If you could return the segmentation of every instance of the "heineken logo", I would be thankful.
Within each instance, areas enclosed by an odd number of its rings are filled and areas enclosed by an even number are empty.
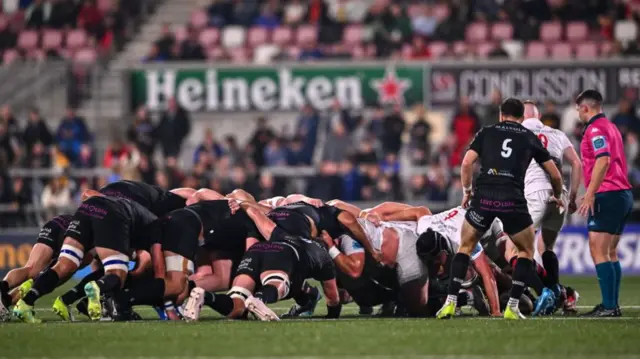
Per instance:
[[[136,71],[132,72],[132,104],[134,108],[143,104],[152,110],[164,109],[168,99],[173,97],[184,108],[189,111],[248,111],[297,110],[308,104],[319,110],[330,108],[336,98],[346,109],[359,109],[377,104],[410,103],[423,100],[422,84],[423,80],[423,69],[419,67],[385,67],[381,66],[365,67],[301,67],[288,68],[235,68],[188,70],[174,70],[168,69],[158,70]]]

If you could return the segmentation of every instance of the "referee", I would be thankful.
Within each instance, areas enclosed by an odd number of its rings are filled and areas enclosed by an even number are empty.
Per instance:
[[[586,123],[583,137],[580,146],[586,190],[578,214],[588,217],[589,244],[592,257],[595,264],[603,302],[584,315],[595,317],[617,317],[621,316],[618,300],[622,273],[617,254],[617,246],[633,207],[633,198],[630,184],[627,177],[627,166],[622,138],[616,126],[608,120],[602,112],[603,96],[597,90],[585,90],[576,98],[576,107],[580,120]]]
[[[482,235],[488,230],[495,219],[499,218],[503,223],[505,231],[519,250],[518,257],[513,276],[513,284],[504,317],[508,319],[519,319],[524,318],[519,310],[519,301],[527,285],[537,288],[543,287],[541,281],[536,275],[532,260],[534,252],[534,230],[524,194],[524,180],[526,171],[533,158],[550,176],[554,195],[548,200],[561,206],[562,180],[560,173],[547,151],[534,133],[522,126],[524,106],[520,99],[508,98],[500,105],[500,123],[481,129],[476,135],[464,157],[461,168],[461,179],[464,190],[463,208],[468,208],[463,225],[461,236],[461,244],[452,262],[447,301],[437,314],[438,319],[450,318],[455,315],[457,296],[466,275],[472,251]],[[551,289],[545,288],[540,292],[534,315],[544,312],[555,304],[555,297]],[[481,171],[476,181],[473,196],[472,191],[473,164],[479,160],[481,164]]]

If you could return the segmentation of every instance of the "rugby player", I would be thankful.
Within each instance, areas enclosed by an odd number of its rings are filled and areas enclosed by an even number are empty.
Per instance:
[[[540,114],[534,103],[530,101],[524,101],[525,108],[523,126],[533,132],[540,140],[542,144],[548,151],[552,159],[561,172],[564,159],[571,165],[570,189],[563,188],[562,201],[568,203],[568,211],[565,211],[554,205],[549,203],[549,199],[552,194],[552,185],[547,175],[541,167],[534,161],[528,166],[525,176],[524,194],[527,200],[528,211],[531,215],[534,229],[540,233],[540,237],[537,237],[536,249],[540,248],[540,261],[546,272],[544,279],[544,285],[552,290],[557,298],[562,294],[559,282],[559,266],[557,257],[553,249],[559,233],[563,227],[567,213],[572,214],[576,209],[576,199],[582,176],[582,168],[581,161],[566,134],[559,130],[544,125],[540,120]]]
[[[335,277],[335,268],[330,256],[320,243],[298,236],[294,236],[287,233],[251,203],[243,202],[241,206],[253,221],[262,235],[269,242],[261,242],[249,248],[240,264],[231,289],[227,294],[215,294],[205,291],[201,288],[194,288],[185,306],[185,319],[198,320],[203,304],[209,305],[221,314],[231,318],[241,318],[247,309],[262,321],[280,320],[277,316],[267,305],[292,296],[301,289],[306,279],[311,278],[321,281],[327,301],[328,317],[333,318],[339,317],[341,308]],[[321,235],[326,238],[330,235],[324,230]]]
[[[497,217],[501,220],[505,230],[519,250],[518,259],[514,271],[510,299],[504,313],[506,319],[520,319],[525,317],[519,312],[519,302],[527,284],[540,280],[535,274],[532,261],[535,236],[530,215],[527,210],[524,194],[524,179],[526,170],[532,159],[543,166],[544,170],[550,175],[553,187],[553,195],[548,200],[562,207],[562,177],[547,151],[535,135],[521,125],[525,108],[521,101],[510,97],[500,105],[500,123],[485,127],[478,132],[465,155],[461,167],[461,178],[464,190],[463,209],[468,207],[461,233],[461,245],[452,261],[451,272],[446,302],[437,314],[440,319],[453,317],[456,312],[458,294],[467,273],[471,255],[481,237],[490,227]],[[536,312],[546,311],[553,303],[555,299],[553,292],[546,288],[536,304]],[[481,163],[481,170],[476,182],[475,191],[472,197],[472,187],[473,165],[479,159]]]
[[[434,256],[442,250],[447,251],[447,247],[452,248],[454,253],[461,246],[461,233],[466,213],[464,208],[458,207],[433,215],[426,207],[412,207],[402,204],[388,202],[373,208],[370,212],[375,215],[380,215],[381,220],[390,221],[412,221],[416,223],[415,230],[418,236],[419,246],[423,248],[432,248]],[[472,251],[470,257],[473,266],[482,279],[489,303],[492,316],[501,316],[498,293],[495,278],[488,259],[484,253],[482,247],[478,242]],[[497,241],[506,236],[503,231],[502,224],[499,219],[495,219],[488,231],[482,234],[482,239],[491,237]],[[439,236],[445,237],[445,243],[439,240]],[[369,218],[376,217],[369,214]]]
[[[580,147],[583,163],[586,192],[582,200],[578,213],[589,218],[587,223],[591,255],[595,264],[603,302],[585,315],[599,317],[620,317],[619,296],[622,272],[617,253],[617,247],[633,206],[633,197],[627,175],[627,166],[623,141],[619,129],[604,116],[602,109],[603,97],[597,90],[585,90],[576,98],[576,107],[580,120],[586,124]]]
[[[37,299],[51,292],[60,284],[65,282],[80,268],[86,253],[94,252],[102,263],[105,275],[98,280],[86,284],[85,293],[88,298],[88,312],[92,320],[99,320],[102,316],[101,293],[109,294],[119,291],[126,279],[131,249],[148,249],[150,245],[150,238],[155,233],[150,226],[158,218],[138,203],[125,199],[100,196],[93,196],[83,202],[73,216],[65,233],[65,238],[57,262],[38,277],[29,291],[13,308],[14,315],[23,321],[30,323],[41,322],[34,315],[33,307]]]
[[[8,320],[10,316],[8,309],[9,306],[15,304],[31,287],[34,279],[56,259],[62,246],[64,238],[64,234],[72,216],[64,214],[55,217],[44,224],[39,233],[36,242],[31,251],[26,264],[22,267],[11,270],[0,283],[0,321]],[[12,290],[19,286],[19,290]]]

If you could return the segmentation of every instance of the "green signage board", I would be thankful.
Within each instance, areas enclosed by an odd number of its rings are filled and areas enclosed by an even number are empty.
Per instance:
[[[165,108],[167,99],[173,97],[188,111],[251,111],[298,110],[307,103],[317,109],[325,109],[330,107],[337,98],[345,108],[357,109],[378,104],[403,103],[408,105],[424,101],[424,83],[426,75],[424,66],[412,65],[354,65],[350,64],[345,66],[333,65],[320,66],[316,65],[309,66],[237,67],[186,69],[171,68],[135,70],[131,71],[131,103],[132,109],[145,104],[151,111]]]

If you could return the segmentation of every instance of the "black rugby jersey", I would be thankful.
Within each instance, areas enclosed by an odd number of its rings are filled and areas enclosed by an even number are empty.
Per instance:
[[[122,180],[107,185],[100,189],[99,192],[110,197],[126,198],[138,203],[148,209],[157,216],[161,216],[171,211],[185,206],[186,200],[178,195],[165,190],[159,187],[142,182]]]

